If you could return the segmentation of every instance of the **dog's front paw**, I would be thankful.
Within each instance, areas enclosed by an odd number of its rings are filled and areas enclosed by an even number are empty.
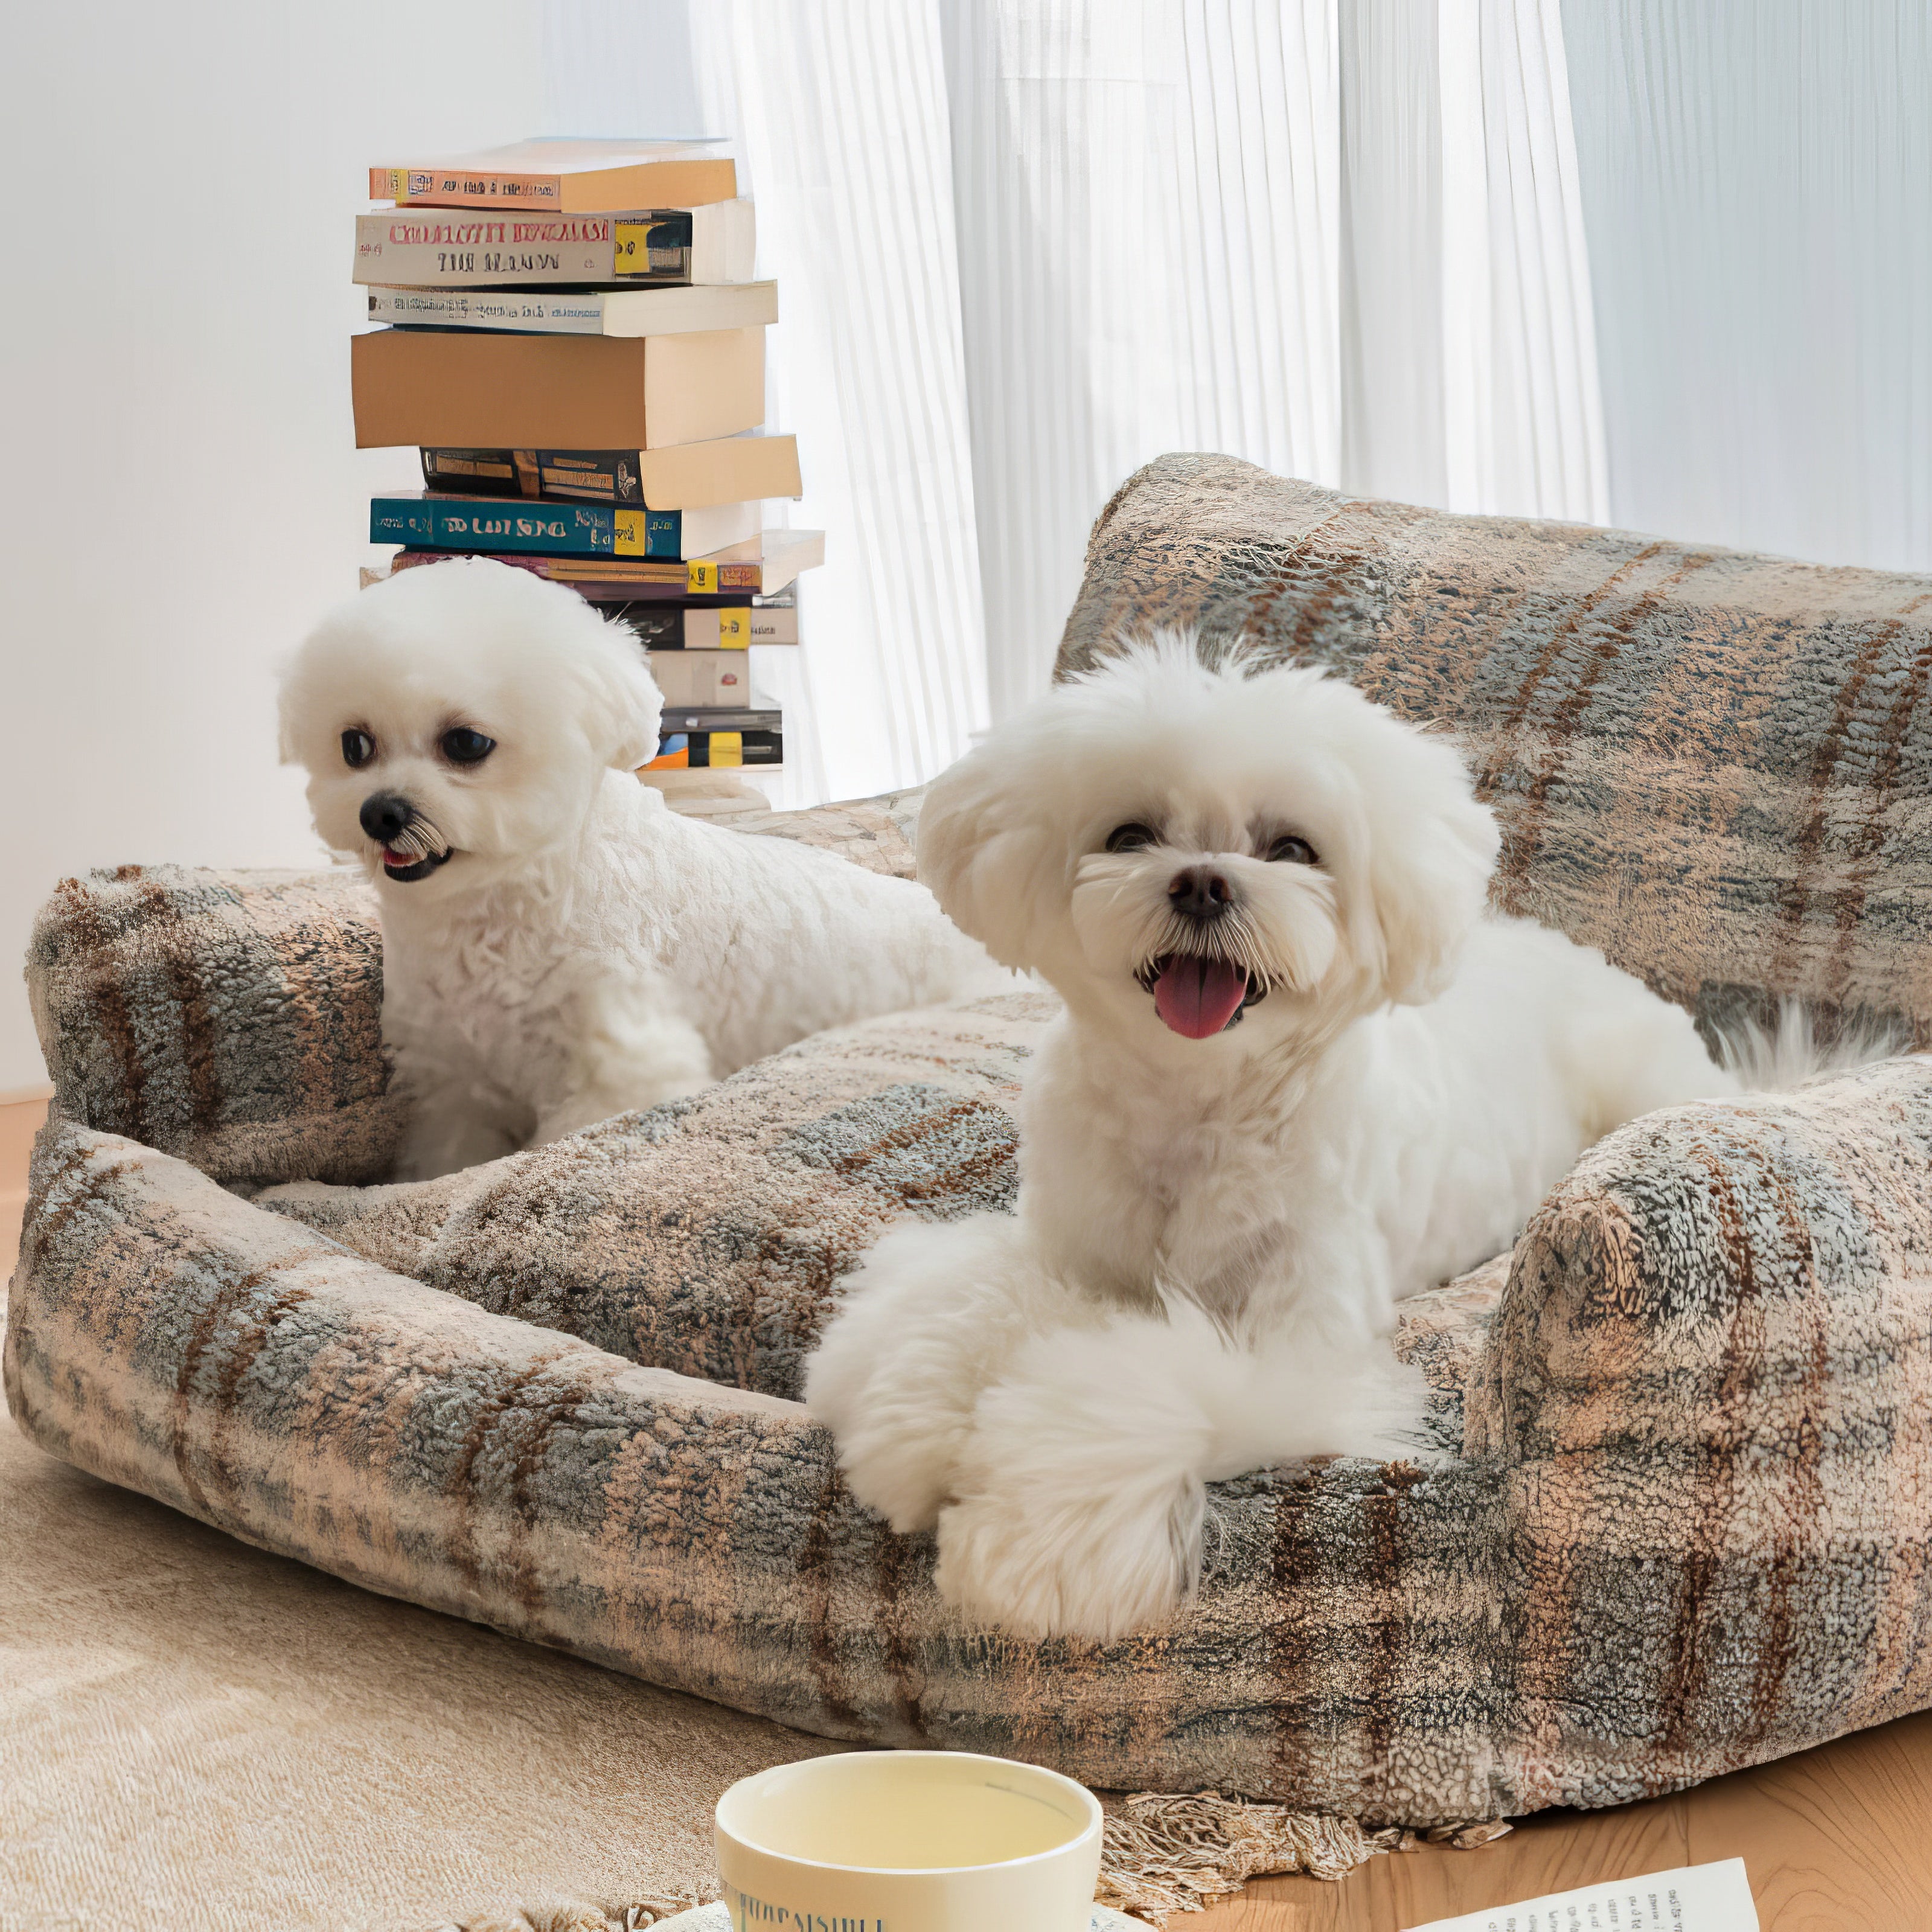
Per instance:
[[[869,1322],[841,1318],[806,1365],[805,1399],[812,1412],[834,1432],[840,1467],[856,1500],[884,1516],[896,1532],[904,1533],[932,1528],[948,1494],[964,1420],[916,1378],[902,1376],[894,1362],[879,1357]]]
[[[1204,1491],[1192,1477],[1177,1477],[1136,1496],[1053,1494],[1049,1484],[1006,1491],[981,1488],[940,1511],[936,1582],[943,1597],[970,1616],[1033,1637],[1070,1635],[1101,1640],[1114,1640],[1166,1618],[1192,1594],[1198,1576]]]
[[[910,1416],[888,1409],[868,1414],[837,1434],[839,1463],[848,1486],[858,1502],[884,1516],[895,1532],[906,1534],[933,1527],[952,1483],[958,1431],[939,1426],[930,1415]]]

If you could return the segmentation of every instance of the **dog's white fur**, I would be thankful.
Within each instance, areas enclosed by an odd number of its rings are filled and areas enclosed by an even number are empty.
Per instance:
[[[1186,638],[1136,650],[1053,693],[935,782],[922,812],[920,866],[948,912],[1003,962],[1043,974],[1066,1002],[1024,1084],[1018,1214],[895,1229],[868,1256],[808,1368],[807,1401],[832,1428],[854,1490],[902,1530],[938,1524],[941,1589],[961,1606],[1027,1632],[1115,1635],[1168,1612],[1195,1587],[1202,1555],[1204,1482],[1310,1453],[1399,1454],[1422,1396],[1387,1345],[1396,1302],[1498,1252],[1585,1147],[1618,1124],[1666,1104],[1738,1090],[1708,1056],[1688,1016],[1590,951],[1535,925],[1484,914],[1498,836],[1454,750],[1311,670],[1205,669]],[[1232,958],[1268,990],[1223,1032],[1196,1039],[1168,1029],[1144,986],[1150,962],[1179,952]],[[1233,895],[1227,917],[1202,926],[1176,917],[1169,888],[1186,868],[1211,868]],[[1109,830],[1137,821],[1158,835],[1148,850],[1108,852]],[[1306,839],[1317,862],[1264,856],[1285,834]]]
[[[635,640],[568,590],[496,562],[456,560],[400,574],[335,610],[300,648],[281,687],[283,756],[306,766],[314,821],[329,848],[359,857],[378,887],[384,938],[383,1031],[413,1106],[405,1171],[425,1178],[560,1137],[613,1114],[680,1096],[811,1033],[866,1016],[1013,983],[942,916],[925,887],[874,873],[785,838],[742,835],[676,815],[632,773],[656,752],[662,700]],[[400,882],[358,820],[364,801],[380,791],[405,800],[414,813],[400,856],[452,855],[422,877]],[[453,727],[478,730],[496,745],[480,764],[454,764],[438,747]],[[346,764],[341,734],[354,729],[374,738],[374,757],[357,769]]]

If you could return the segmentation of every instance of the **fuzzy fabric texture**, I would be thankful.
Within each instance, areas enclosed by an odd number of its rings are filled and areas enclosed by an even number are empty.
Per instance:
[[[1012,1185],[1010,1092],[1047,1009],[1029,994],[873,1022],[806,1042],[689,1100],[419,1188],[295,1188],[267,1210],[242,1198],[278,1182],[378,1180],[396,1141],[376,1030],[380,964],[352,882],[128,871],[66,887],[44,920],[30,970],[58,1102],[40,1146],[6,1346],[8,1396],[23,1429],[56,1455],[344,1576],[833,1737],[958,1745],[1041,1760],[1103,1787],[1245,1793],[1378,1826],[1426,1826],[1654,1794],[1932,1703],[1932,1068],[1899,1060],[1774,1100],[1669,1110],[1612,1135],[1550,1196],[1508,1262],[1404,1306],[1402,1342],[1436,1384],[1443,1467],[1317,1462],[1218,1485],[1202,1597],[1166,1628],[1110,1646],[1018,1643],[945,1613],[929,1586],[930,1544],[892,1536],[844,1492],[826,1433],[788,1400],[839,1270],[888,1222],[1002,1205]],[[1712,1018],[1788,992],[1926,1024],[1932,740],[1920,715],[1932,588],[1916,580],[1686,552],[1603,533],[1357,504],[1216,458],[1174,458],[1142,474],[1102,520],[1068,662],[1120,614],[1237,626],[1346,665],[1386,702],[1466,726],[1506,824],[1504,892]],[[898,800],[800,835],[890,858],[909,807]]]

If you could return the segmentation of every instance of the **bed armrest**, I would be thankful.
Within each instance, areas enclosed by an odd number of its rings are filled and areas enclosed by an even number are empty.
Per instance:
[[[1526,1462],[1603,1452],[1681,1457],[1703,1467],[1867,1458],[1932,1385],[1932,1056],[1886,1060],[1788,1094],[1669,1108],[1621,1129],[1587,1154],[1534,1217],[1518,1244],[1500,1308],[1468,1392],[1466,1450]]]
[[[169,866],[103,869],[62,883],[40,914],[30,942],[26,978],[58,1112],[78,1124],[129,1137],[188,1161],[227,1185],[248,1186],[310,1176],[350,1184],[382,1178],[392,1167],[401,1122],[380,1040],[381,944],[373,891],[353,872],[215,872]]]

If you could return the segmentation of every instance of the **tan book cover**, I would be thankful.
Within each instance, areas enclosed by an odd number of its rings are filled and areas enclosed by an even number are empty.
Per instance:
[[[535,140],[460,154],[425,157],[399,165],[372,166],[369,175],[369,198],[403,206],[524,206],[565,214],[653,206],[689,206],[730,200],[737,194],[734,164],[713,144],[639,141],[595,141]]]
[[[352,338],[352,388],[357,446],[446,446],[653,449],[725,436],[758,426],[764,415],[764,330],[762,327],[634,338],[504,335],[386,328]],[[740,488],[732,501],[755,494]]]
[[[803,490],[795,436],[761,434],[692,442],[640,452],[639,466],[643,499],[653,509],[684,509],[746,500],[797,497]]]

